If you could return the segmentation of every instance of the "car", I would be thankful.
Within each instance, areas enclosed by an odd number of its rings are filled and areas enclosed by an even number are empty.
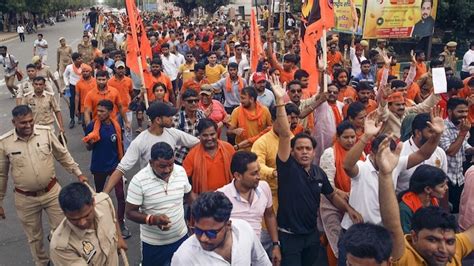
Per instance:
[[[56,17],[56,22],[65,22],[66,20],[66,18],[64,14],[61,14]]]

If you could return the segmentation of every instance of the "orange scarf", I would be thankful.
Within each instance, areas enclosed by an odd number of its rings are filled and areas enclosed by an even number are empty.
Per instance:
[[[100,135],[101,121],[97,118],[94,123],[93,129],[94,130],[82,139],[84,143],[88,143],[91,139],[94,143],[99,141],[100,139]],[[119,160],[123,157],[124,153],[122,143],[121,128],[118,122],[114,119],[110,119],[113,125],[116,132],[117,139],[116,140]]]
[[[342,122],[342,117],[339,110],[337,106],[337,104],[329,104],[329,105],[331,108],[334,114],[335,119],[336,127]]]
[[[242,133],[242,137],[243,139],[247,139],[249,137],[248,133],[249,133],[248,121],[257,121],[258,126],[260,129],[263,125],[263,117],[264,119],[263,112],[264,110],[262,106],[259,102],[255,102],[255,113],[253,114],[241,105],[239,109],[238,122],[239,127],[243,128],[244,130]]]
[[[197,150],[198,156],[194,156],[194,169],[192,178],[193,190],[195,193],[199,194],[203,192],[207,192],[208,190],[207,184],[208,184],[207,168],[205,156],[205,151],[202,144],[198,144]],[[232,177],[230,170],[230,165],[231,157],[225,150],[222,144],[222,140],[217,140],[217,149],[216,154],[221,152],[225,168],[224,169],[224,176],[226,180],[226,183],[231,183]]]
[[[336,188],[337,188],[345,192],[350,192],[351,184],[351,179],[346,173],[343,167],[343,163],[346,155],[348,151],[344,149],[337,139],[334,142],[334,146],[333,146],[335,162],[336,171],[334,181]],[[359,159],[361,160],[365,160],[365,159],[364,155],[361,155]]]
[[[227,76],[226,81],[225,87],[227,92],[231,92],[232,90],[232,82],[229,76],[228,78]],[[239,81],[238,88],[239,92],[243,89],[244,85],[243,80],[242,78],[238,77],[238,83]]]
[[[407,192],[402,196],[402,200],[412,211],[414,213],[420,208],[422,207],[422,203],[416,193],[412,192]],[[434,197],[431,197],[431,205],[434,206],[439,206],[438,200]]]
[[[81,69],[83,64],[80,64],[82,65],[78,68],[74,65],[76,64],[72,64],[73,71],[76,75],[80,77],[82,72],[82,71]]]

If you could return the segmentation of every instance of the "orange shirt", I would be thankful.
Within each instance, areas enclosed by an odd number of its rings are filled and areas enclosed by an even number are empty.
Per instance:
[[[383,67],[378,70],[377,69],[376,82],[377,87],[379,87],[380,83],[383,73],[384,67]],[[395,74],[392,67],[391,68],[390,66],[388,75],[393,75]]]
[[[421,62],[416,64],[416,75],[414,79],[414,81],[417,81],[423,74],[427,73],[427,68],[424,62]]]
[[[75,87],[76,96],[77,95],[79,95],[79,101],[80,103],[79,112],[82,113],[84,112],[84,102],[87,95],[90,91],[97,88],[96,79],[92,77],[88,80],[85,80],[81,78],[77,83]]]
[[[208,191],[214,191],[219,188],[227,184],[225,176],[225,169],[230,167],[230,161],[228,165],[224,165],[224,159],[221,152],[218,152],[217,151],[213,159],[206,151],[204,154],[197,152],[199,150],[195,148],[190,150],[190,151],[183,162],[183,166],[188,176],[189,177],[193,176],[194,164],[196,156],[204,156],[206,161],[207,175],[207,185]],[[226,142],[223,142],[223,147],[226,153],[230,155],[231,158],[235,151],[232,145]]]
[[[340,89],[338,97],[338,101],[343,102],[344,102],[344,98],[351,98],[354,102],[357,98],[357,93],[355,89],[351,86],[349,86],[349,85],[342,89]]]
[[[166,102],[169,102],[169,92],[173,90],[172,84],[170,79],[167,75],[162,72],[161,72],[160,76],[156,77],[151,74],[145,75],[147,93],[148,101],[153,101],[155,98],[153,91],[153,86],[157,83],[163,83],[166,87],[167,90],[165,94],[164,99]]]
[[[286,82],[287,83],[288,83],[293,80],[294,80],[294,75],[296,71],[298,68],[294,67],[291,71],[286,71],[282,68],[278,70],[280,70],[280,81],[282,84]]]
[[[471,95],[471,90],[467,85],[467,84],[472,77],[469,77],[463,80],[464,86],[465,87],[461,90],[460,90],[458,94],[461,98],[465,99]],[[474,123],[474,105],[471,105],[469,108],[468,117],[470,122],[473,123]]]
[[[407,92],[407,98],[414,101],[418,94],[419,95],[420,93],[420,89],[417,83],[415,82],[414,81],[408,89]]]
[[[97,48],[95,48],[93,52],[93,57],[95,58],[102,57],[102,52]]]
[[[117,89],[109,86],[108,85],[105,91],[100,91],[96,88],[90,91],[87,95],[84,102],[84,108],[87,108],[93,111],[92,112],[93,120],[96,119],[97,106],[99,102],[104,99],[110,100],[114,104],[114,108],[111,114],[111,118],[115,119],[118,112],[118,106],[121,106],[122,104],[119,93]]]
[[[337,51],[333,54],[330,52],[327,53],[327,61],[328,67],[328,71],[332,76],[333,70],[333,65],[337,63],[342,64],[342,54],[338,51]]]
[[[204,78],[199,82],[198,82],[193,78],[194,79],[190,79],[185,82],[182,87],[182,92],[186,91],[188,89],[193,89],[200,93],[201,89],[201,85],[205,84],[209,84],[208,80]]]
[[[124,112],[128,112],[128,107],[131,101],[131,95],[133,91],[133,83],[131,79],[131,78],[125,76],[121,79],[120,80],[115,76],[114,76],[107,82],[108,86],[112,87],[117,89],[122,100],[122,107],[124,108]]]

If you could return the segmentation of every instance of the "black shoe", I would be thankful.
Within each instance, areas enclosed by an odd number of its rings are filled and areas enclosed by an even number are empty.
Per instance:
[[[69,124],[69,128],[71,129],[74,128],[75,124],[75,121],[73,120],[71,120]]]

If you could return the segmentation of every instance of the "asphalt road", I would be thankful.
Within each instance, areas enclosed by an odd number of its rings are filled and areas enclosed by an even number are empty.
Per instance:
[[[34,265],[26,238],[14,207],[12,181],[9,180],[7,194],[3,204],[7,218],[0,221],[0,266],[23,265]],[[57,24],[53,26],[47,26],[38,30],[38,33],[42,33],[49,44],[47,64],[53,67],[54,71],[56,70],[56,50],[59,45],[58,38],[65,37],[68,44],[72,46],[75,51],[77,48],[77,44],[81,41],[83,28],[81,21],[81,16],[78,15],[76,19],[69,20]],[[77,126],[72,129],[66,128],[66,135],[68,139],[68,148],[83,172],[92,180],[89,169],[90,161],[90,154],[82,143],[81,138],[83,137],[81,128]],[[26,73],[25,66],[31,62],[33,50],[33,43],[36,38],[36,34],[26,35],[26,42],[22,43],[17,39],[1,42],[0,45],[6,45],[9,53],[13,54],[19,61],[24,73]],[[14,100],[6,88],[3,77],[3,67],[0,67],[0,135],[5,133],[13,128],[11,121],[11,111],[15,104]],[[131,265],[138,265],[140,260],[140,247],[139,226],[131,221],[126,221],[132,233],[132,237],[127,240],[129,249],[128,256]],[[76,180],[76,178],[68,173],[58,164],[56,164],[56,173],[61,185],[67,184]],[[66,126],[69,122],[69,117],[68,108],[65,102],[61,99],[61,107],[63,119]],[[47,224],[47,217],[43,216],[43,223],[45,232],[49,232],[49,228]],[[129,174],[129,177],[133,176],[137,169]],[[48,245],[46,239],[44,244]],[[115,200],[112,193],[112,198]]]

